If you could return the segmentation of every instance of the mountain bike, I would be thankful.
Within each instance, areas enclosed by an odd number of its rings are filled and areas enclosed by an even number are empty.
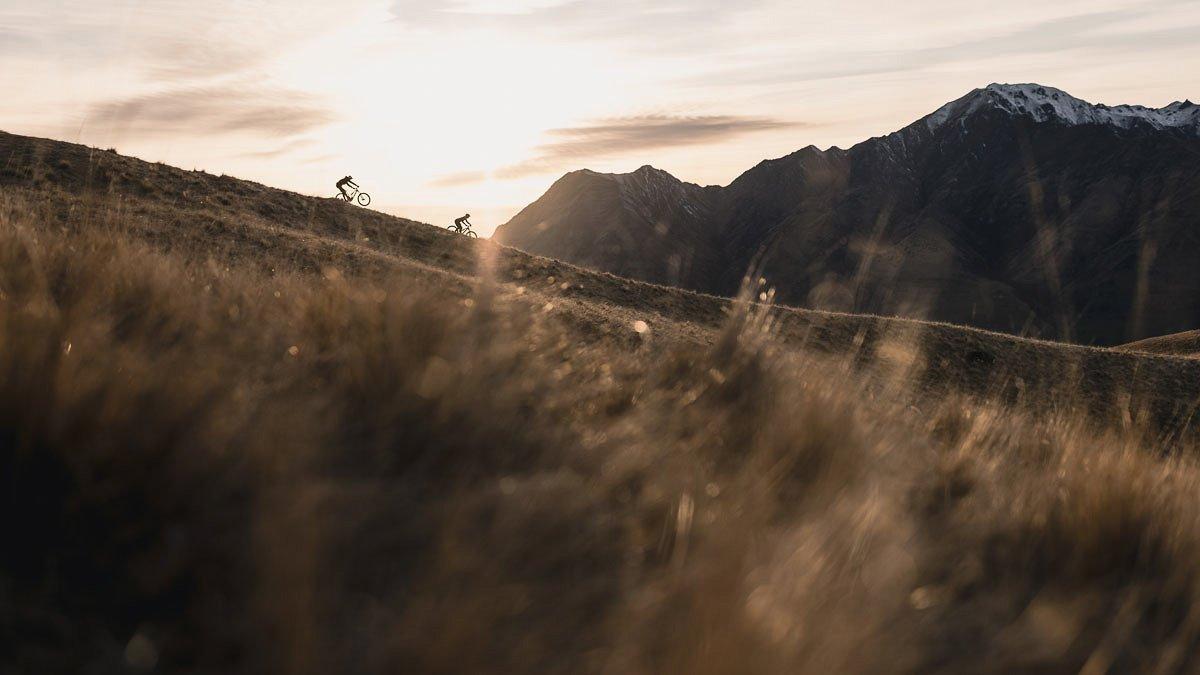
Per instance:
[[[346,201],[351,203],[356,202],[361,206],[365,207],[369,205],[371,201],[370,195],[364,192],[362,192],[357,188],[351,188],[350,193],[346,194],[339,193],[334,196],[334,198]]]
[[[478,236],[472,229],[472,225],[468,224],[461,227],[455,224],[448,225],[446,229],[471,238],[478,238]]]

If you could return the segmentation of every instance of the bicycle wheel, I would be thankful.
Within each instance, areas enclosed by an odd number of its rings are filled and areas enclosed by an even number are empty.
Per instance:
[[[347,201],[346,196],[340,193],[336,194],[332,198],[336,200]]]
[[[446,226],[445,230],[446,229],[452,233],[461,234],[461,230],[460,230],[454,225],[449,225],[451,226]]]
[[[467,230],[464,234],[469,237],[472,238],[478,238],[478,236],[475,232],[471,230]]]
[[[368,206],[371,202],[371,198],[369,194],[360,192],[357,197],[358,204],[364,207]]]

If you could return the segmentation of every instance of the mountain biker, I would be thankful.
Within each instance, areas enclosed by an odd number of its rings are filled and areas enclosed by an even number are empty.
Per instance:
[[[345,188],[348,186],[357,189],[359,186],[353,182],[352,176],[347,175],[336,183],[336,187],[346,200],[350,201],[350,196]]]
[[[470,215],[469,213],[459,218],[455,219],[454,224],[458,232],[462,233],[464,227],[469,228],[471,227],[471,223],[469,221]]]

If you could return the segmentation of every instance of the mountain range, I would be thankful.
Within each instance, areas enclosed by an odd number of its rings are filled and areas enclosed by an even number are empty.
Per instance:
[[[761,162],[725,187],[693,185],[647,165],[629,174],[606,174],[585,170],[569,173],[495,233],[500,243],[619,275],[720,295],[733,295],[749,269],[768,280],[783,303],[821,309],[911,317],[1086,344],[1110,345],[1200,327],[1200,106],[1184,100],[1162,108],[1094,105],[1046,85],[993,85],[976,90],[900,130],[844,149],[807,147],[781,158]]]

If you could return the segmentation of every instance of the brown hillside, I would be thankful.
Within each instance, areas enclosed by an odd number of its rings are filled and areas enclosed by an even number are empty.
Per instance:
[[[1200,356],[1200,330],[1197,330],[1151,338],[1123,345],[1119,349],[1126,351],[1175,356]]]
[[[1200,591],[1200,455],[1192,432],[1199,361],[1025,340],[942,324],[783,309],[755,282],[736,303],[596,273],[351,206],[53,142],[0,135],[0,529],[0,673],[623,673],[644,674],[1196,672]]]
[[[630,322],[645,319],[660,336],[708,344],[729,312],[730,300],[626,279],[479,241],[470,241],[434,227],[328,199],[310,197],[229,177],[179,169],[68,143],[0,133],[0,184],[8,195],[22,195],[49,217],[61,223],[87,224],[117,217],[157,248],[253,266],[272,274],[281,270],[359,275],[401,273],[421,284],[465,294],[473,287],[482,262],[509,295],[522,294],[567,316],[589,336],[627,339]],[[891,358],[922,367],[921,387],[934,393],[956,391],[1027,402],[1042,410],[1046,400],[1073,410],[1081,404],[1103,421],[1142,417],[1167,433],[1184,428],[1196,412],[1191,402],[1200,396],[1200,363],[1101,348],[1093,348],[1026,339],[952,325],[885,317],[779,308],[777,329],[790,344],[835,354],[852,354],[858,364]],[[1114,405],[1125,411],[1114,417]]]

